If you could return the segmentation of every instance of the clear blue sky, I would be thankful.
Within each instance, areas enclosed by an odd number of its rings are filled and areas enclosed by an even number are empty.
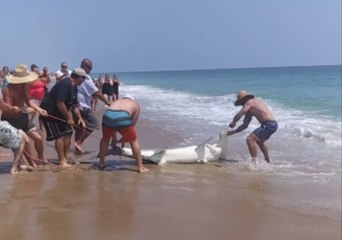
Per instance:
[[[0,38],[0,66],[7,65],[11,68],[18,63],[37,63],[40,67],[48,66],[50,70],[57,70],[62,60],[68,61],[70,67],[78,67],[82,58],[87,57],[93,60],[94,72],[191,69],[226,68],[341,64],[341,0],[190,0],[26,0],[2,0],[0,19],[1,25]]]

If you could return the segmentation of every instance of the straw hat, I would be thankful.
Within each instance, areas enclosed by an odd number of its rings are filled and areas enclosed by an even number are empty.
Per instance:
[[[20,84],[34,81],[34,80],[38,79],[38,74],[29,70],[28,66],[27,66],[23,64],[17,64],[14,69],[13,74],[7,77],[8,82],[12,84]]]
[[[237,96],[236,100],[237,99],[234,103],[235,106],[239,106],[243,105],[249,100],[253,98],[255,98],[255,96],[250,94],[246,91],[245,90],[241,90],[237,95]]]

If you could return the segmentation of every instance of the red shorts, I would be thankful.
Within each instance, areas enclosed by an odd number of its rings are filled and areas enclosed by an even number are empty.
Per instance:
[[[135,141],[137,137],[135,127],[133,126],[122,128],[115,129],[113,128],[109,128],[102,125],[103,140],[108,141],[109,141],[112,136],[117,132],[119,132],[122,136],[122,141],[125,142],[131,142]]]

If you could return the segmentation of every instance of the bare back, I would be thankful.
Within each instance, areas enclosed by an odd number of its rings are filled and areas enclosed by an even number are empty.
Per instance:
[[[126,111],[132,116],[132,120],[134,123],[135,124],[139,116],[140,108],[139,104],[132,100],[127,98],[122,98],[124,99],[119,99],[113,102],[109,107],[109,109],[118,110],[124,110]]]
[[[256,98],[248,100],[242,109],[247,110],[247,113],[245,114],[249,114],[257,118],[257,120],[261,123],[272,120],[274,120],[274,119],[273,115],[268,107],[265,103],[258,99],[254,99]]]

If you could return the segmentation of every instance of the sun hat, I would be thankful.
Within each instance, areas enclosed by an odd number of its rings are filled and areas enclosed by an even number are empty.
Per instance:
[[[237,99],[234,103],[235,106],[239,106],[243,105],[249,100],[253,98],[255,98],[255,96],[251,94],[244,90],[241,90],[237,95],[236,99]]]
[[[83,69],[79,67],[77,68],[75,68],[72,73],[73,73],[79,76],[80,77],[82,77],[87,78],[87,74],[84,69]]]
[[[8,82],[12,84],[19,84],[31,82],[37,79],[38,79],[38,74],[30,71],[27,65],[21,64],[17,64],[19,65],[16,65],[12,74],[7,77]]]

